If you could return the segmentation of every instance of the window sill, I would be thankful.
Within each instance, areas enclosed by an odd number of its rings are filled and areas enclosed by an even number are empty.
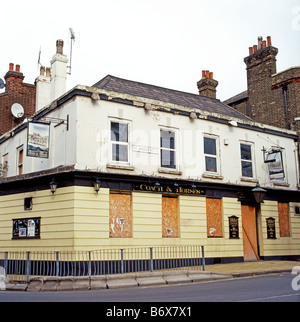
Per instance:
[[[240,180],[241,181],[245,182],[258,183],[259,181],[257,179],[248,177],[241,177]]]
[[[207,178],[219,180],[223,180],[224,177],[217,174],[205,173],[203,173],[202,176],[202,178]]]
[[[285,182],[273,181],[273,185],[275,186],[290,187],[290,184],[289,184]]]
[[[133,171],[136,169],[132,166],[126,165],[119,165],[111,164],[107,164],[106,167],[108,169],[113,169],[122,170]]]
[[[159,168],[158,171],[160,173],[168,174],[177,175],[182,175],[182,171],[174,170],[176,169]]]

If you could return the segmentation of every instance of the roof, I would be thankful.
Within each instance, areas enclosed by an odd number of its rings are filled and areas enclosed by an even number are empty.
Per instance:
[[[231,104],[236,103],[240,101],[248,99],[248,91],[246,90],[247,91],[243,91],[243,92],[236,95],[224,101],[225,104]]]
[[[229,117],[245,120],[251,120],[250,118],[219,100],[199,95],[165,88],[119,78],[109,75],[107,76],[95,84],[93,87],[110,91],[146,98],[187,107],[228,116]]]

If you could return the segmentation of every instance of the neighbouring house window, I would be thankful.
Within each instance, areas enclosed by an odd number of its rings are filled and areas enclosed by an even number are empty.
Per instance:
[[[222,213],[222,199],[212,198],[206,198],[206,206],[207,228],[207,237],[223,237]]]
[[[125,123],[111,122],[111,155],[111,161],[116,162],[129,163],[129,127],[128,123]]]
[[[217,143],[217,139],[215,138],[208,137],[204,137],[204,146],[205,166],[205,171],[208,172],[218,173],[218,162]]]
[[[241,158],[242,177],[253,178],[253,169],[252,150],[252,146],[247,144],[240,144]]]
[[[178,226],[178,201],[177,197],[162,197],[162,237],[165,238],[177,238],[179,237]]]
[[[109,198],[109,238],[132,238],[132,230],[131,232],[132,223],[131,216],[132,218],[131,198],[131,194],[110,193]]]
[[[282,203],[278,202],[278,211],[279,225],[280,237],[290,237],[290,227],[289,208],[289,203]]]
[[[17,175],[22,175],[23,173],[23,159],[24,153],[23,146],[22,146],[17,149]]]
[[[164,168],[176,169],[176,133],[173,131],[164,130],[160,130],[160,143],[161,163],[161,167]]]
[[[28,218],[24,219],[14,219],[13,222],[13,234],[12,238],[15,239],[21,239],[36,238],[40,238],[40,226],[41,218],[34,218],[26,219]]]

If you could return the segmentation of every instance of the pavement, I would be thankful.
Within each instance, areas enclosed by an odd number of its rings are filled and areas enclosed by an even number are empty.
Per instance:
[[[48,291],[92,290],[98,290],[154,286],[170,284],[178,284],[204,282],[215,280],[220,280],[259,275],[294,272],[300,274],[300,261],[258,261],[254,262],[246,262],[227,264],[222,264],[206,265],[206,271],[186,270],[180,270],[153,272],[144,272],[120,274],[86,277],[32,277],[28,283],[24,284],[9,283],[6,279],[5,290],[16,291],[41,292]]]

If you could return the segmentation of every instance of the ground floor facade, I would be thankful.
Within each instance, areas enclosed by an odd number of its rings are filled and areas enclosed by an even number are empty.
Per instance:
[[[250,187],[237,186],[199,182],[177,181],[170,179],[131,176],[127,175],[84,172],[69,170],[53,173],[46,173],[5,181],[0,184],[0,252],[9,251],[66,251],[153,247],[202,245],[205,249],[205,256],[209,263],[217,263],[266,259],[282,259],[293,260],[300,259],[300,191],[272,190],[268,188],[264,202],[258,205],[254,201]],[[51,193],[49,183],[54,179],[57,183],[56,191]],[[96,191],[94,185],[95,180],[100,181],[100,190]]]

